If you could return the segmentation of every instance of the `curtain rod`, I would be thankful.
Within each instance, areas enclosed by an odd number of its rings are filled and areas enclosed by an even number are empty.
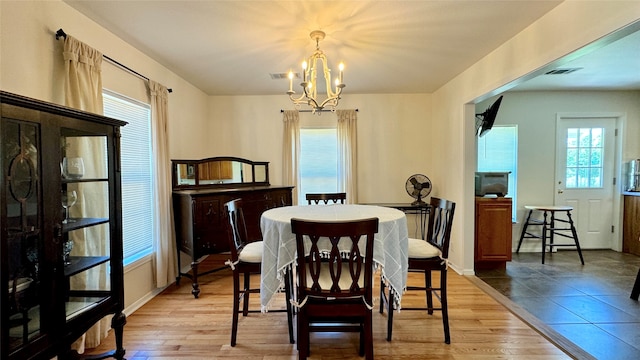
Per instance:
[[[324,109],[320,110],[315,110],[315,112],[334,112],[336,110],[331,110]],[[314,112],[313,110],[296,110],[299,112]],[[281,113],[282,113],[286,110],[280,109]],[[359,112],[359,109],[355,109],[356,112]]]
[[[103,58],[115,65],[145,80],[149,81],[150,79],[147,77],[130,68],[123,64],[104,54],[103,53]],[[59,40],[60,37],[66,38],[67,35],[61,27],[55,34],[56,40]],[[168,87],[168,92],[172,94],[172,89]]]

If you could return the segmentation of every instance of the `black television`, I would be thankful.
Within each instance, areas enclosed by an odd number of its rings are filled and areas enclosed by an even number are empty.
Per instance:
[[[495,121],[503,96],[500,96],[495,102],[482,113],[476,115],[476,133],[481,137],[485,135],[489,131],[490,131]]]

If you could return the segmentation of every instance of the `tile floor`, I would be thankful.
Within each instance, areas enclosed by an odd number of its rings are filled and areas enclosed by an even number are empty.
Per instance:
[[[581,265],[577,252],[570,250],[561,250],[546,258],[543,266],[540,253],[527,253],[513,254],[513,261],[507,263],[507,270],[484,270],[476,272],[478,277],[573,343],[597,359],[640,359],[640,303],[629,298],[640,264],[640,257],[610,250],[583,250],[585,265]]]

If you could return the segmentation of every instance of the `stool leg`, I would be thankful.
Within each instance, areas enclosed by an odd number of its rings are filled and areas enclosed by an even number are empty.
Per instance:
[[[584,265],[584,261],[579,242],[576,229],[575,228],[573,221],[571,217],[570,211],[567,211],[567,215],[570,225],[571,230],[577,249],[581,262],[582,265]]]
[[[549,231],[549,253],[551,257],[553,252],[553,251],[555,228],[555,211],[550,211],[551,215]]]
[[[523,223],[523,225],[520,238],[518,244],[517,248],[516,253],[519,253],[520,248],[524,238],[533,210],[529,210],[528,215],[526,215],[526,219]]]
[[[545,210],[543,213],[542,239],[542,264],[546,263],[545,262],[546,245],[547,231],[547,213]]]

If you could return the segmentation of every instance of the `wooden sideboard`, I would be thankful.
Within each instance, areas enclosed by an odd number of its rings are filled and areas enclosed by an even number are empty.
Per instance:
[[[271,186],[268,182],[268,167],[263,163],[254,163],[248,160],[236,158],[212,158],[200,160],[174,160],[174,179],[173,202],[178,258],[179,273],[176,280],[178,283],[183,275],[192,279],[192,294],[197,298],[200,292],[197,277],[222,269],[216,268],[199,272],[199,265],[208,255],[221,253],[229,251],[229,240],[225,224],[224,204],[232,199],[243,198],[243,208],[249,240],[254,241],[261,239],[260,218],[263,212],[272,208],[292,205],[292,186]],[[236,182],[217,182],[212,184],[208,181],[210,172],[202,171],[213,163],[231,160],[233,169],[243,169],[241,177],[238,170],[231,177],[238,179],[249,179]],[[196,170],[196,182],[184,181],[184,185],[176,181],[181,179],[180,172],[184,173],[185,163]],[[191,273],[183,273],[180,258],[181,251],[191,256]],[[253,164],[260,164],[259,168],[255,165],[251,171]]]
[[[506,261],[511,261],[512,257],[512,199],[504,197],[475,197],[475,240],[474,263],[476,269],[497,268],[506,268]]]

